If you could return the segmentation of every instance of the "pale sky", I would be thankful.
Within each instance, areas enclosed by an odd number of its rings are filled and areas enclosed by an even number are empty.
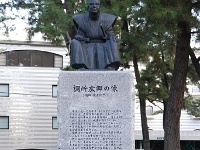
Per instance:
[[[13,32],[12,30],[9,34],[9,37],[7,37],[0,33],[0,40],[16,40],[23,41],[27,40],[27,37],[26,28],[29,27],[25,20],[18,18],[17,19],[8,21],[5,23],[9,26],[14,25],[15,29],[16,28]],[[14,9],[11,11],[7,11],[6,14],[8,16],[13,16],[18,15],[27,17],[28,16],[28,12],[25,10],[20,10],[18,11]],[[35,35],[32,40],[35,41],[42,41],[42,37],[41,33],[39,33]],[[1,0],[1,2],[5,2],[7,0]],[[0,32],[2,32],[1,30]]]
[[[27,40],[27,36],[26,29],[28,26],[25,22],[24,20],[20,19],[15,19],[17,20],[11,22],[14,24],[15,24],[16,30],[12,31],[9,33],[9,37],[3,36],[5,35],[0,34],[0,40],[16,40],[23,41]],[[35,41],[42,41],[42,35],[39,33],[35,35],[32,40]]]

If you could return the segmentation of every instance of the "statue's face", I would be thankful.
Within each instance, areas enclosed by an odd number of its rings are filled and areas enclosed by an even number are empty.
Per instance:
[[[100,0],[90,0],[88,6],[88,8],[89,12],[96,13],[98,13],[100,10]]]

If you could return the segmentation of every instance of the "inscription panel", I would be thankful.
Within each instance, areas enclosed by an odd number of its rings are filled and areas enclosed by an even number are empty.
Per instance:
[[[126,150],[134,150],[133,121],[133,109],[132,77],[128,71],[128,73],[111,71],[104,72],[102,71],[97,71],[92,72],[86,71],[80,72],[69,72],[60,74],[58,88],[59,89],[58,96],[58,120],[59,130],[58,149],[61,150]]]
[[[103,149],[114,150],[118,150],[122,149],[122,132],[120,131],[122,127],[122,115],[121,110],[71,110],[70,115],[71,125],[69,126],[71,135],[70,138],[70,149],[77,149],[81,150],[90,149]]]

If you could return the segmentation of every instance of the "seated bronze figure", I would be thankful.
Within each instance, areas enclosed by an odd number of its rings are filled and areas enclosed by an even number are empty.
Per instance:
[[[77,32],[74,38],[71,43],[71,56],[70,61],[72,67],[76,69],[112,69],[116,70],[119,68],[120,64],[120,59],[119,55],[118,42],[117,38],[114,33],[113,28],[114,24],[116,20],[116,16],[115,16],[111,14],[101,13],[100,10],[100,0],[89,0],[88,5],[88,12],[83,14],[78,14],[74,16],[73,15],[73,20],[77,29]]]

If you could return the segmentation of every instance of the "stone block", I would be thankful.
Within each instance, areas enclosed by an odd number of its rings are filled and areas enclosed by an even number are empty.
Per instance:
[[[58,139],[58,150],[135,150],[134,139],[134,97],[133,78],[131,72],[127,71],[64,71],[59,74],[58,91],[58,124],[59,128]]]

